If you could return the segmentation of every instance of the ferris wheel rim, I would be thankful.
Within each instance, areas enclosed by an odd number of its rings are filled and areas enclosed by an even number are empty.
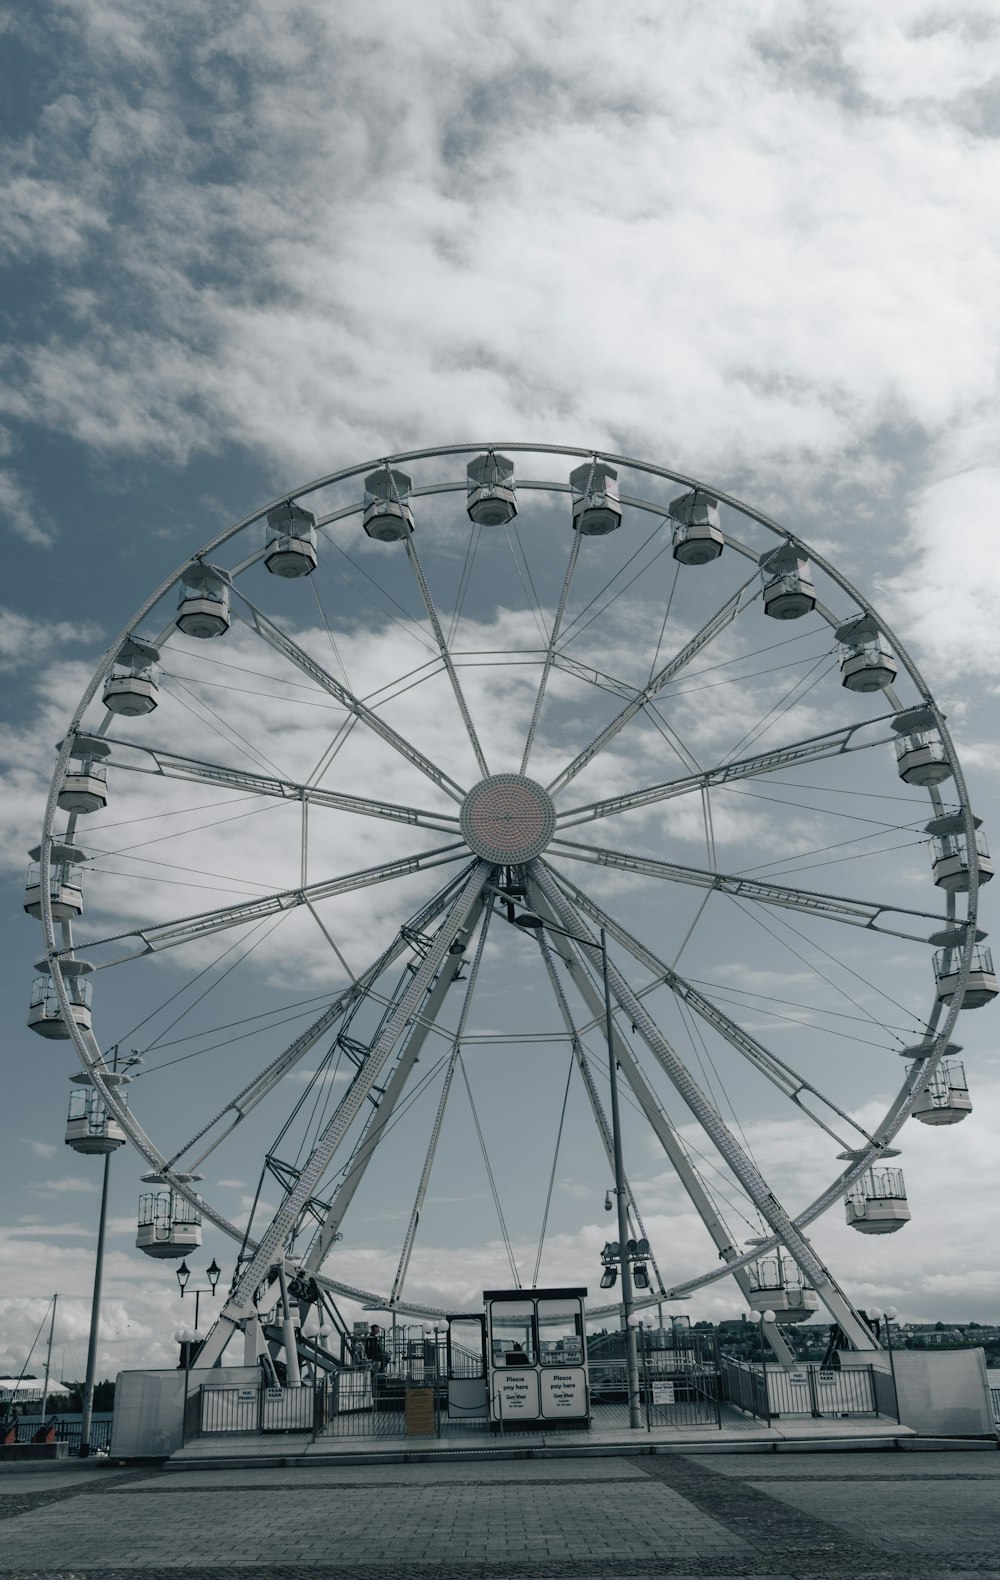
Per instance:
[[[95,1041],[96,1057],[70,1011],[51,906],[49,872],[58,790],[70,755],[75,731],[111,667],[118,651],[195,562],[204,564],[221,546],[261,520],[282,501],[305,498],[335,482],[353,479],[378,466],[507,449],[519,453],[603,458],[606,462],[708,493],[800,550],[865,612],[876,620],[933,717],[951,766],[970,851],[975,848],[975,826],[962,765],[944,717],[906,647],[864,594],[809,543],[750,505],[704,481],[679,472],[601,449],[507,441],[429,447],[377,458],[326,475],[291,490],[232,525],[191,556],[151,594],[107,650],[82,697],[60,748],[46,805],[41,846],[41,908],[50,972],[78,1059],[142,1156],[165,1175],[172,1175],[169,1164],[101,1076],[102,1055]],[[940,1019],[923,1073],[927,1079],[906,1098],[900,1093],[877,1130],[880,1145],[866,1148],[864,1157],[855,1160],[807,1207],[793,1218],[795,1225],[805,1227],[821,1215],[876,1162],[908,1118],[916,1100],[943,1060],[963,1002],[975,948],[978,910],[978,873],[975,861],[969,863],[969,886],[958,988]],[[172,1186],[231,1239],[246,1240],[243,1232],[186,1183],[178,1179]],[[679,1294],[724,1277],[780,1243],[775,1235],[744,1256],[678,1288]],[[566,485],[539,482],[538,487],[565,490]]]

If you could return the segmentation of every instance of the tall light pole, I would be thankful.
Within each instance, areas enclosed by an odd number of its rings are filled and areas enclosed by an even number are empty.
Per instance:
[[[622,1322],[625,1338],[627,1387],[630,1428],[642,1429],[636,1332],[632,1321],[633,1307],[632,1274],[628,1250],[628,1198],[625,1184],[616,1059],[614,1051],[614,1032],[606,934],[601,927],[600,938],[605,1016],[605,1033],[608,1047],[614,1172],[620,1252],[622,1307]],[[514,925],[533,931],[545,930],[560,934],[576,943],[593,946],[593,940],[573,933],[531,912],[525,912],[513,919]]]
[[[80,1459],[89,1457],[91,1449],[90,1439],[92,1424],[105,1246],[110,1164],[112,1152],[126,1140],[122,1132],[120,1142],[108,1146],[104,1152],[104,1165],[88,1346],[86,1376],[82,1403],[80,1444],[78,1454]],[[110,1084],[117,1085],[129,1082],[128,1070],[142,1060],[134,1049],[119,1071],[118,1044],[112,1049],[112,1070],[103,1072]]]

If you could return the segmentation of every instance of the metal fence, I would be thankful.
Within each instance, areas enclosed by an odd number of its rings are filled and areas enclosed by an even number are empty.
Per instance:
[[[994,1421],[1000,1430],[1000,1388],[990,1386],[990,1391]]]
[[[790,1369],[767,1367],[765,1388],[763,1368],[726,1358],[722,1367],[723,1393],[725,1398],[739,1408],[765,1420],[788,1416],[845,1417],[860,1415],[883,1415],[898,1418],[895,1386],[891,1375],[871,1365],[828,1369],[809,1364]]]
[[[18,1417],[17,1424],[17,1443],[30,1443],[43,1424],[55,1428],[55,1441],[68,1443],[70,1455],[78,1455],[80,1446],[81,1434],[81,1416],[76,1414],[50,1416],[26,1415]],[[92,1415],[90,1438],[91,1453],[106,1453],[110,1447],[112,1420],[112,1413],[101,1413]]]
[[[640,1388],[648,1427],[661,1426],[721,1425],[721,1393],[720,1360],[714,1334],[689,1332],[683,1336],[683,1342],[659,1344],[659,1334],[641,1335],[639,1344]]]

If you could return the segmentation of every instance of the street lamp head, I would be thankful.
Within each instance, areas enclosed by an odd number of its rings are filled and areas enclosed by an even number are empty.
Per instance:
[[[606,1191],[606,1195],[604,1205],[606,1211],[611,1212],[613,1208],[612,1195],[610,1189]]]
[[[763,1319],[765,1323],[772,1324],[776,1322],[776,1313],[772,1310],[765,1310],[763,1313]]]
[[[176,1275],[182,1296],[192,1273],[186,1263],[186,1261],[182,1261],[181,1265],[176,1270]]]
[[[207,1274],[213,1294],[214,1294],[222,1271],[213,1257],[212,1262],[207,1270]]]
[[[893,1306],[885,1306],[883,1314],[888,1321],[894,1320],[898,1314],[897,1308]]]
[[[880,1321],[883,1315],[881,1308],[875,1307],[868,1307],[866,1314],[869,1320],[877,1322]]]

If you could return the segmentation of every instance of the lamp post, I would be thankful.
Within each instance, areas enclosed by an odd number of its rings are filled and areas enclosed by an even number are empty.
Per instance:
[[[192,1271],[187,1266],[184,1260],[176,1271],[176,1275],[182,1299],[186,1292],[193,1293],[196,1301],[195,1312],[195,1330],[199,1325],[200,1297],[202,1293],[210,1293],[214,1298],[222,1270],[214,1259],[206,1271],[209,1281],[209,1287],[198,1287],[188,1291],[187,1288]]]
[[[642,1424],[639,1397],[638,1361],[635,1329],[630,1320],[633,1312],[632,1274],[628,1251],[627,1193],[625,1187],[616,1059],[614,1051],[614,1034],[606,934],[601,927],[599,945],[601,953],[605,1015],[605,1031],[608,1048],[614,1169],[619,1241],[621,1252],[622,1318],[625,1336],[627,1384],[630,1428],[641,1429]],[[573,933],[531,912],[525,912],[513,919],[514,925],[533,931],[545,930],[558,933],[576,943],[593,946],[593,940]]]
[[[760,1354],[762,1374],[763,1395],[766,1418],[768,1426],[771,1426],[771,1414],[766,1367],[766,1357],[764,1337],[766,1323],[774,1323],[777,1315],[771,1309],[754,1314],[758,1327],[760,1343]]]
[[[891,1333],[891,1322],[898,1315],[897,1308],[888,1305],[884,1310],[877,1308],[869,1308],[866,1313],[867,1317],[877,1323],[884,1318],[884,1329],[886,1345],[889,1357],[890,1369],[893,1385],[894,1402],[897,1424],[901,1424],[901,1417],[896,1378],[894,1356]]]

